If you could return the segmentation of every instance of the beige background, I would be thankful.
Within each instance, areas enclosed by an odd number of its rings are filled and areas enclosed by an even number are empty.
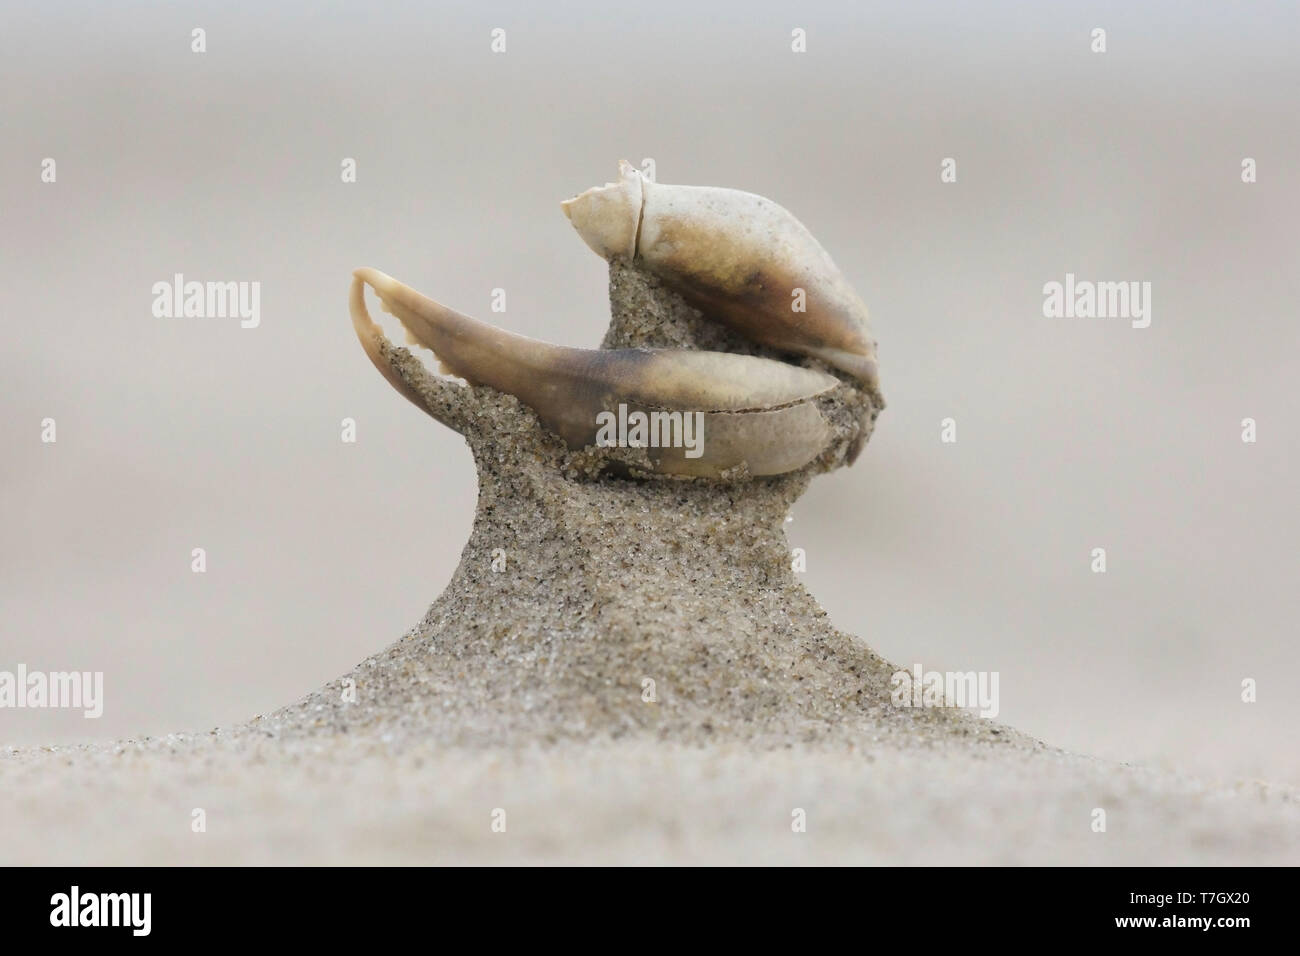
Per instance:
[[[564,221],[558,201],[613,176],[617,158],[655,158],[660,181],[745,187],[786,204],[823,242],[872,307],[889,407],[858,466],[816,482],[789,524],[791,544],[808,550],[807,584],[840,624],[901,665],[1000,671],[1003,721],[1071,749],[1220,776],[1256,776],[1299,784],[1296,625],[1297,322],[1298,20],[1294,5],[1006,4],[978,11],[959,5],[747,4],[492,5],[471,12],[428,5],[293,4],[236,12],[224,5],[4,6],[0,45],[0,300],[6,320],[0,359],[0,668],[104,670],[107,710],[98,722],[57,711],[0,711],[0,745],[209,729],[276,708],[338,675],[415,623],[452,573],[474,509],[474,469],[460,439],[404,403],[367,363],[348,324],[345,297],[351,268],[373,264],[460,309],[566,345],[596,345],[606,322],[605,270]],[[154,319],[150,286],[178,271],[190,278],[262,282],[262,327],[244,331],[236,319]],[[1070,271],[1083,278],[1153,282],[1153,322],[1042,318],[1042,285]],[[1090,549],[1108,548],[1109,573],[1089,572]],[[1109,53],[1089,52],[1092,27],[1108,29]],[[1259,183],[1239,182],[1243,156],[1258,159]],[[939,161],[957,158],[959,182],[940,184]],[[342,157],[358,159],[359,183],[340,183]],[[1239,702],[1242,678],[1259,680],[1259,703]],[[207,548],[208,574],[190,573],[191,548]],[[489,53],[489,30],[506,28],[508,53]],[[358,444],[339,441],[342,417],[359,421]],[[944,416],[957,418],[958,444],[939,443]],[[492,288],[507,289],[509,312],[490,315]],[[1258,419],[1259,443],[1241,443],[1240,420]],[[57,159],[58,184],[40,183],[40,160]],[[38,440],[43,417],[58,420],[58,444]],[[208,53],[189,52],[192,27],[207,29]],[[808,53],[790,53],[792,28],[808,30]]]

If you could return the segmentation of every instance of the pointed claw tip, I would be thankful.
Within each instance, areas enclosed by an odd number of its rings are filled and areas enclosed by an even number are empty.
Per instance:
[[[354,270],[353,274],[355,278],[375,289],[376,292],[382,295],[385,289],[391,289],[395,282],[393,278],[387,274],[371,267],[364,267]]]

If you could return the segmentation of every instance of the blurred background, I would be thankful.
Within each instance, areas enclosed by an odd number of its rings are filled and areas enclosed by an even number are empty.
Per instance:
[[[1300,782],[1297,628],[1297,213],[1300,206],[1300,10],[1293,4],[995,4],[749,3],[482,4],[286,3],[239,11],[224,3],[0,5],[0,304],[0,669],[104,671],[105,715],[88,721],[77,711],[0,710],[0,746],[205,730],[276,709],[346,671],[415,624],[453,572],[473,514],[476,475],[462,440],[399,398],[366,361],[346,318],[350,270],[372,264],[458,309],[563,345],[596,346],[607,322],[606,271],[564,220],[558,201],[615,177],[617,159],[654,160],[659,181],[743,187],[783,203],[822,241],[871,307],[889,406],[858,465],[815,482],[786,528],[809,558],[805,582],[839,624],[903,667],[1000,672],[1001,720],[1068,749],[1221,777]],[[1083,279],[1152,282],[1152,323],[1042,317],[1044,282]],[[153,316],[153,282],[186,279],[261,282],[261,323]],[[490,314],[492,289],[507,290],[507,313]],[[357,420],[356,444],[340,441],[343,418]],[[941,420],[955,418],[957,442],[940,442]],[[1257,161],[1258,183],[1242,183],[1243,158]],[[1090,570],[1094,547],[1106,548],[1107,573]],[[1241,702],[1244,678],[1258,681],[1258,702]],[[57,421],[57,443],[41,442],[42,419]],[[190,571],[195,547],[207,550],[207,573]],[[1257,420],[1258,442],[1240,440],[1245,417]],[[957,182],[939,181],[946,157],[956,159]],[[341,182],[343,159],[356,159],[357,182]],[[57,182],[41,182],[43,159],[56,160]],[[206,53],[190,52],[194,28],[206,31]],[[1093,28],[1106,30],[1106,53],[1093,53]],[[792,30],[806,31],[806,53],[792,52]]]

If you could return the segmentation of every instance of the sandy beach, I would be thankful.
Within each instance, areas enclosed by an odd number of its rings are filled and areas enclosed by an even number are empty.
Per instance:
[[[558,864],[938,864],[1295,865],[1300,859],[1300,811],[1294,791],[1254,782],[1225,787],[1037,748],[917,742],[905,750],[879,745],[847,750],[814,746],[755,752],[737,745],[688,746],[645,741],[514,750],[456,748],[331,736],[289,747],[268,737],[216,735],[12,754],[0,760],[0,831],[6,864]],[[206,810],[207,832],[191,832],[192,809]],[[1092,810],[1107,809],[1107,832],[1092,832]],[[806,833],[791,832],[795,809],[806,811]],[[493,812],[504,809],[506,832],[493,832]]]

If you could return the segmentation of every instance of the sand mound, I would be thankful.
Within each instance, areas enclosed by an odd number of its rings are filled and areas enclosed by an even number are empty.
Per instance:
[[[392,349],[395,364],[408,381],[465,433],[479,470],[479,500],[473,532],[449,587],[412,632],[338,681],[261,723],[261,730],[281,736],[309,733],[408,733],[450,743],[530,743],[645,735],[687,744],[726,738],[775,745],[829,738],[850,742],[919,734],[1006,741],[1012,733],[951,709],[904,709],[891,704],[889,679],[896,670],[861,641],[836,629],[795,576],[783,527],[791,506],[816,474],[843,464],[848,439],[800,472],[776,478],[732,481],[621,477],[607,469],[608,456],[567,452],[517,400],[489,389],[461,387],[431,375],[404,350]],[[763,353],[697,313],[646,273],[616,262],[611,268],[612,325],[604,345],[700,347]],[[866,398],[855,391],[829,400],[827,412],[846,427],[863,416]]]

